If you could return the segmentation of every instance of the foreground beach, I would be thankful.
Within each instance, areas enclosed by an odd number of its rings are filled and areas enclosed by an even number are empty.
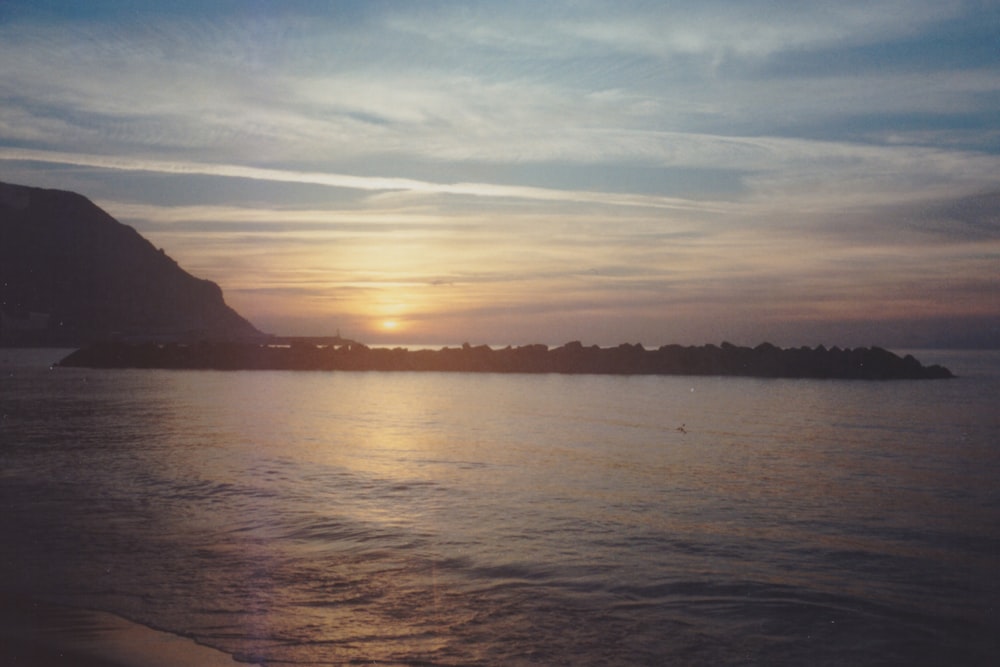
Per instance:
[[[20,597],[5,597],[0,600],[0,660],[5,665],[32,667],[72,666],[77,667],[233,667],[244,664],[236,662],[227,654],[198,644],[190,639],[159,631],[104,612],[60,606]]]

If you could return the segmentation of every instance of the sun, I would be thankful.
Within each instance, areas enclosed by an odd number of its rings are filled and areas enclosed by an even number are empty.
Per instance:
[[[381,321],[381,329],[388,331],[393,331],[399,328],[399,322],[391,319]]]

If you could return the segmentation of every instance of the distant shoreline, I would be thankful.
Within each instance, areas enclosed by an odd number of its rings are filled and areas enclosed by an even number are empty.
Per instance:
[[[781,349],[766,342],[751,349],[730,344],[694,346],[669,345],[647,350],[640,344],[624,344],[610,348],[586,347],[575,341],[553,349],[541,344],[493,349],[487,345],[412,351],[404,348],[373,348],[359,343],[329,344],[304,341],[278,345],[234,342],[154,343],[102,342],[72,352],[57,365],[68,367],[246,370],[327,370],[598,374],[635,375],[699,375],[792,378],[884,380],[905,379],[943,379],[955,377],[948,368],[938,365],[925,366],[909,354],[902,357],[880,347],[845,349],[820,346]]]

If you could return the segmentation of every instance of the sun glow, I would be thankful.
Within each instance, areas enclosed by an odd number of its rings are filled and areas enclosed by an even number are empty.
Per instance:
[[[389,319],[381,321],[381,328],[386,331],[396,331],[399,327],[399,322],[396,320]]]

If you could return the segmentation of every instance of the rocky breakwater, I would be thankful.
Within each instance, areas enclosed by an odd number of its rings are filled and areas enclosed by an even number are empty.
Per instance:
[[[494,349],[484,345],[412,351],[404,348],[373,348],[357,343],[341,345],[292,344],[278,345],[231,342],[211,342],[184,344],[106,342],[88,346],[73,353],[60,362],[60,366],[103,368],[159,368],[168,369],[430,371],[521,373],[705,375],[786,378],[815,378],[881,380],[906,379],[941,379],[954,377],[948,369],[938,365],[926,366],[910,355],[902,357],[879,347],[846,349],[819,347],[782,348],[766,343],[753,348],[729,344],[696,346],[669,345],[647,350],[640,343],[603,348],[572,342],[557,348],[535,345]]]

